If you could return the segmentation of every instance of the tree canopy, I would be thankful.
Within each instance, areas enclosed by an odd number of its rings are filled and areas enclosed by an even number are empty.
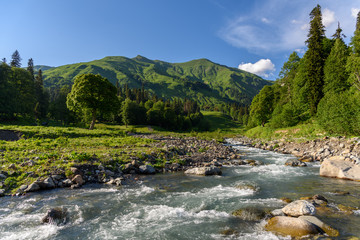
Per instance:
[[[84,74],[77,77],[74,81],[71,91],[67,97],[67,105],[70,110],[86,115],[90,111],[91,117],[90,129],[93,129],[95,124],[96,118],[100,113],[109,113],[114,112],[119,105],[118,97],[116,96],[117,92],[116,87],[110,83],[107,79],[99,75],[89,74]]]

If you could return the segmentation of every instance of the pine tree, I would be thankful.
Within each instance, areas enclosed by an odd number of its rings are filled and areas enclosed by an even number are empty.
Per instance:
[[[305,74],[309,89],[309,93],[308,100],[310,109],[310,113],[313,117],[316,114],[317,106],[323,95],[322,89],[323,87],[323,79],[324,75],[323,70],[325,60],[324,57],[323,41],[325,38],[325,33],[324,26],[322,23],[322,19],[321,8],[319,4],[310,12],[310,28],[307,41],[306,41],[308,49],[304,57],[307,58],[306,74]]]
[[[4,58],[3,57],[2,62],[6,64],[7,62],[6,58]]]
[[[333,36],[335,39],[335,43],[325,63],[324,70],[324,94],[330,93],[332,94],[341,92],[345,90],[349,87],[347,81],[349,76],[346,70],[346,64],[349,52],[347,47],[343,40],[344,35],[342,34],[342,30],[339,24],[335,34]]]
[[[34,65],[33,60],[31,57],[28,61],[28,65],[27,69],[31,75],[34,80]]]
[[[352,52],[347,61],[346,70],[350,73],[349,82],[355,86],[359,91],[360,89],[360,11],[357,16],[357,20],[356,27],[354,34],[354,35],[351,40],[350,47],[351,45]]]
[[[18,51],[17,49],[12,55],[12,59],[10,65],[12,67],[19,67],[20,69],[21,65],[21,60],[22,60]]]

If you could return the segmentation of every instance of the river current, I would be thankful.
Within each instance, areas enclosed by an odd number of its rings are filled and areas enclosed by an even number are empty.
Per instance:
[[[6,197],[0,198],[0,239],[60,239],[64,240],[75,239],[250,239],[264,240],[269,239],[285,239],[263,230],[264,221],[250,221],[237,218],[230,214],[235,210],[248,207],[264,209],[274,209],[281,208],[285,205],[279,198],[285,197],[295,200],[303,196],[324,195],[332,205],[341,204],[360,208],[360,183],[328,178],[319,177],[319,163],[314,163],[302,168],[284,166],[285,161],[294,157],[290,155],[281,154],[238,145],[234,142],[230,142],[232,147],[237,148],[247,155],[242,158],[262,161],[265,165],[255,166],[231,166],[222,168],[223,176],[188,176],[181,173],[172,173],[143,176],[135,185],[119,187],[99,185],[87,185],[80,189],[73,190],[67,189],[57,189],[29,194],[23,197]],[[350,236],[360,236],[360,212],[356,211],[351,215],[341,214],[325,216],[320,219],[339,230],[341,235],[338,239],[345,239]],[[59,226],[47,224],[41,224],[41,218],[46,214],[47,210],[56,207],[67,208],[69,215],[68,223]],[[341,196],[333,194],[334,190],[350,191],[351,195]],[[223,235],[222,232],[229,229],[237,233],[229,236]],[[250,188],[239,188],[239,186],[253,186]]]

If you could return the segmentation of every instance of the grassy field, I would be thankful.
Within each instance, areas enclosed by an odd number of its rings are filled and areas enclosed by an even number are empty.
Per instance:
[[[110,169],[118,168],[131,161],[131,157],[141,157],[147,154],[156,154],[158,162],[154,166],[164,164],[164,158],[161,157],[161,150],[151,146],[154,140],[130,136],[129,133],[149,133],[181,137],[197,137],[205,139],[215,139],[221,142],[224,137],[229,137],[234,136],[242,131],[239,125],[221,113],[215,112],[204,112],[205,118],[210,122],[212,127],[210,131],[206,132],[170,132],[157,127],[139,126],[128,126],[101,124],[96,124],[94,131],[85,128],[75,127],[47,126],[5,125],[1,125],[0,129],[5,130],[11,130],[21,132],[22,136],[20,140],[16,141],[6,141],[0,140],[0,171],[4,171],[10,176],[6,178],[2,187],[13,190],[24,184],[29,184],[38,178],[43,178],[56,172],[69,173],[71,166],[86,164],[97,165],[101,164]],[[172,161],[176,162],[176,158]]]

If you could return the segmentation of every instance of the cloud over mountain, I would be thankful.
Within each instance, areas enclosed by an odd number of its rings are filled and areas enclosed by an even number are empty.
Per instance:
[[[261,59],[255,63],[243,63],[238,66],[239,69],[258,75],[261,76],[268,78],[271,73],[275,71],[275,66],[270,59]]]

